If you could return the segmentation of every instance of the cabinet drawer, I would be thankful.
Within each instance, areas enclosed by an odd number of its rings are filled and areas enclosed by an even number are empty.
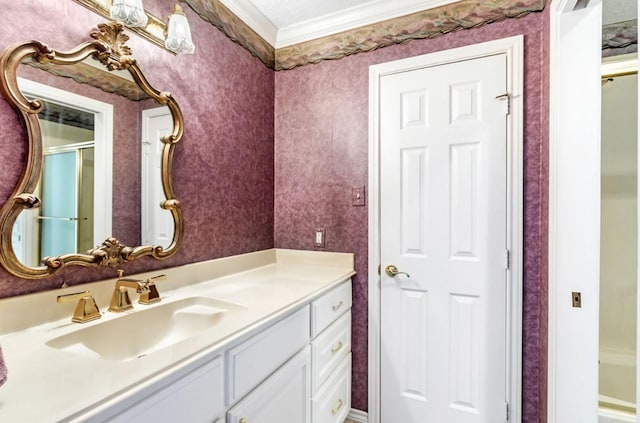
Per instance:
[[[167,387],[163,388],[107,421],[113,423],[136,422],[176,422],[180,421],[198,423],[211,423],[224,414],[223,395],[223,380],[222,357],[219,357],[193,371]]]
[[[325,382],[312,400],[312,419],[313,423],[343,423],[351,408],[351,354],[349,353],[343,360],[334,374]]]
[[[226,355],[227,369],[227,389],[226,404],[230,405],[243,396],[284,363],[288,359],[307,344],[309,340],[309,310],[306,306],[276,324],[239,345],[227,351]]]
[[[338,317],[351,308],[352,302],[351,282],[349,280],[339,286],[315,301],[311,304],[312,310],[311,325],[312,337],[316,336],[326,328]]]
[[[227,423],[310,423],[311,412],[310,401],[310,354],[309,347],[306,347],[291,359],[259,386],[227,412]]]
[[[348,354],[351,350],[351,312],[349,311],[343,315],[316,338],[312,342],[312,392],[315,393],[318,389],[327,379]]]

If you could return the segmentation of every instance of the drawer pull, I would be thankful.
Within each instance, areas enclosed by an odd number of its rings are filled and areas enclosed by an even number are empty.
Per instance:
[[[247,420],[245,418],[241,418],[239,421],[239,423],[247,423]]]
[[[331,352],[334,354],[338,352],[343,347],[343,343],[344,342],[340,341],[332,348]]]
[[[332,310],[335,311],[336,311],[343,305],[343,301],[341,299],[340,301],[332,306]]]
[[[341,399],[339,399],[337,404],[336,407],[331,410],[332,415],[336,415],[342,407],[343,405],[343,400]],[[243,423],[242,421],[241,423]]]

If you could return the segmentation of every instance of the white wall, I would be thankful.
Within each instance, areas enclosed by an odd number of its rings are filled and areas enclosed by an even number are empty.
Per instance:
[[[616,77],[602,87],[602,116],[601,243],[600,274],[600,348],[601,360],[617,355],[636,354],[636,278],[637,256],[637,107],[637,75]],[[600,393],[612,397],[635,402],[635,383],[626,383],[618,377],[600,372]]]
[[[600,123],[602,19],[602,3],[598,0],[592,0],[582,9],[574,10],[575,0],[553,0],[550,5],[550,167],[549,200],[549,312],[548,423],[596,423],[598,419],[598,367],[599,346],[597,329],[599,322],[600,192],[601,167],[600,158]],[[573,292],[581,292],[583,305],[579,308],[573,307]]]

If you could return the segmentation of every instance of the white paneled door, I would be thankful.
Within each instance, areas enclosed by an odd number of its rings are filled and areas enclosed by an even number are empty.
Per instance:
[[[160,139],[172,133],[173,125],[173,118],[168,107],[165,106],[142,111],[142,150],[141,201],[142,245],[160,245],[168,249],[173,239],[174,233],[174,222],[170,211],[159,206],[166,199],[163,186],[161,166],[164,148],[164,144]]]
[[[505,422],[507,414],[507,274],[507,119],[509,104],[507,93],[507,54],[496,55],[382,76],[380,88],[380,146],[381,344],[380,359],[381,423],[488,423]]]

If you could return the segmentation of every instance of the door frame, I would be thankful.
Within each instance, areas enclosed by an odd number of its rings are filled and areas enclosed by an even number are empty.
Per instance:
[[[167,116],[174,119],[168,106],[161,106],[143,110],[141,114],[141,174],[141,236],[142,244],[158,245],[157,242],[150,241],[152,231],[149,227],[159,218],[162,213],[167,211],[150,201],[150,193],[154,191],[151,185],[155,182],[151,176],[153,169],[150,169],[146,154],[149,149],[154,147],[154,143],[150,141],[149,124],[150,120],[157,117]],[[173,238],[169,238],[169,245],[163,245],[163,247],[168,248]],[[159,182],[162,183],[161,177],[158,173]],[[158,143],[162,140],[156,140]]]
[[[593,0],[587,3],[576,0],[554,0],[550,6],[549,152],[548,317],[548,354],[547,419],[549,423],[573,421],[596,422],[598,414],[599,287],[600,235],[600,127],[602,12],[602,0]],[[572,292],[581,292],[582,308],[572,306]]]
[[[46,100],[72,108],[87,111],[95,114],[94,129],[94,149],[95,165],[94,172],[95,176],[94,183],[94,226],[93,237],[95,245],[99,245],[104,240],[112,236],[113,161],[114,114],[113,105],[105,102],[23,78],[18,77],[18,84],[23,92],[41,99]]]
[[[379,119],[380,83],[383,76],[392,74],[479,58],[499,54],[507,54],[507,85],[510,96],[510,113],[507,122],[507,247],[510,251],[510,268],[507,272],[507,377],[506,383],[509,406],[509,421],[521,422],[522,340],[522,286],[523,203],[523,35],[511,37],[389,62],[370,66],[369,71],[369,189],[368,224],[368,415],[369,423],[380,423],[380,280],[379,269],[381,265],[380,250],[380,142]]]

